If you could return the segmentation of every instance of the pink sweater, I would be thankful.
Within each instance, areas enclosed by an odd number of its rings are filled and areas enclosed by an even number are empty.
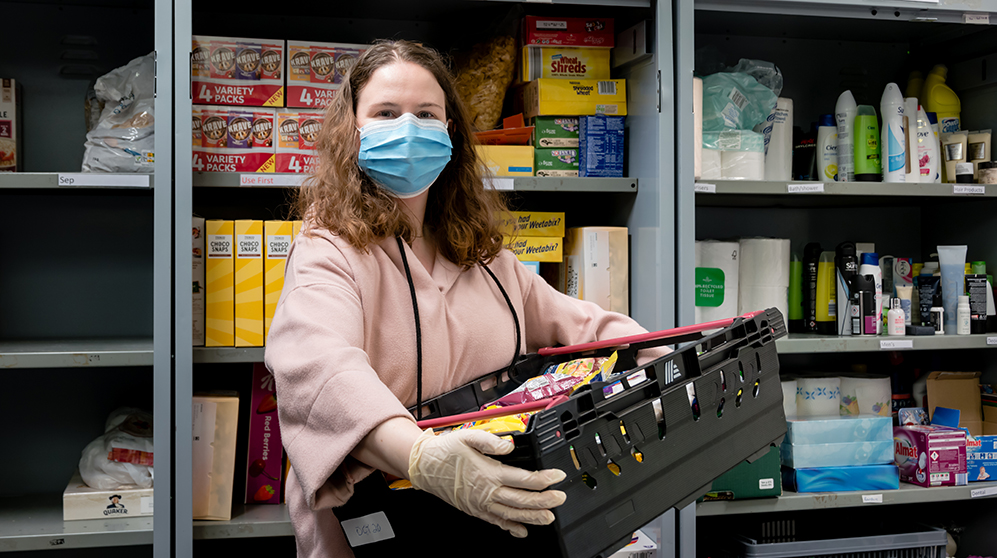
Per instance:
[[[377,424],[394,417],[409,417],[406,408],[416,403],[416,337],[410,292],[396,239],[385,239],[363,254],[329,231],[312,231],[312,236],[300,235],[294,241],[285,274],[285,282],[268,337],[265,360],[276,380],[282,440],[292,465],[286,496],[300,556],[353,556],[332,510],[352,496],[353,485],[372,471],[348,455]],[[464,271],[438,254],[431,276],[406,244],[405,248],[418,298],[423,344],[423,399],[431,398],[509,364],[515,352],[515,327],[510,309],[493,281],[480,266]],[[645,332],[633,319],[561,294],[520,263],[509,251],[503,251],[489,266],[508,293],[521,321],[524,353],[560,343],[567,345]]]

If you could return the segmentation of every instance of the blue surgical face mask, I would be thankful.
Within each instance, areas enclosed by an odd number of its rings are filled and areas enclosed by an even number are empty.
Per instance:
[[[372,180],[392,195],[399,198],[411,198],[425,192],[437,178],[451,158],[452,145],[445,123],[434,119],[420,119],[409,112],[395,119],[373,121],[360,128],[360,138],[359,165]]]

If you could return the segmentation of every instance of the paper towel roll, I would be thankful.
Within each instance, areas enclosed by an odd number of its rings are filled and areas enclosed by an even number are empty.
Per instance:
[[[798,415],[797,402],[797,398],[798,382],[794,378],[793,380],[784,380],[781,382],[783,393],[783,402],[785,415],[788,417],[794,417]]]
[[[738,151],[721,151],[721,178],[727,180],[765,180],[765,156],[763,152]]]
[[[739,285],[739,315],[750,312],[776,307],[782,314],[785,322],[788,318],[788,287],[753,285]]]
[[[892,416],[892,391],[890,378],[885,376],[865,376],[863,377],[841,377],[841,391],[843,395],[854,393],[856,398],[857,414],[870,414],[882,416]]]
[[[784,319],[788,316],[788,302],[790,243],[789,239],[753,238],[745,238],[740,241],[741,247],[738,284],[739,292],[739,304],[738,315],[775,306],[783,313]]]
[[[702,152],[703,148],[702,135],[703,131],[702,127],[703,115],[703,82],[701,78],[695,77],[693,79],[694,127],[694,176],[697,180],[702,177]]]
[[[786,98],[778,98],[777,104],[769,118],[765,128],[767,131],[771,123],[771,132],[765,132],[766,139],[765,180],[790,180],[792,167],[793,129],[793,100]]]
[[[733,317],[738,314],[739,242],[708,241],[695,242],[696,294],[695,321],[699,323]]]
[[[830,416],[839,415],[840,395],[840,377],[826,377],[824,378],[798,378],[797,416],[803,417],[808,416]]]
[[[721,157],[721,152],[717,150],[703,148],[701,155],[701,174],[700,178],[704,180],[718,180],[722,178],[721,171],[722,162]]]

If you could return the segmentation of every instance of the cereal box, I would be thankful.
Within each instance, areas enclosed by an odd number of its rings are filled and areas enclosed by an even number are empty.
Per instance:
[[[313,174],[317,170],[318,162],[318,155],[316,150],[318,135],[324,121],[324,112],[317,110],[299,110],[297,111],[279,111],[276,116],[277,133],[276,164],[276,172]]]
[[[220,107],[200,107],[194,111],[192,122],[192,138],[194,142],[192,164],[193,170],[203,172],[239,172],[243,173],[274,172],[276,160],[275,153],[274,130],[275,112],[271,109],[260,108],[256,109]],[[200,136],[200,146],[195,142]]]
[[[203,346],[205,342],[204,320],[205,316],[204,308],[205,300],[205,219],[197,216],[192,216],[192,346]]]
[[[202,126],[203,122],[202,117],[202,112],[200,107],[194,106],[192,109],[192,145],[193,149],[199,149],[202,145],[203,140],[202,137]]]
[[[331,104],[335,91],[342,87],[347,74],[363,52],[367,49],[367,45],[294,41],[288,41],[288,58],[286,63],[287,87],[287,107],[306,108],[326,108]]]
[[[263,237],[264,229],[262,220],[236,220],[235,225],[235,235],[236,251],[234,264],[235,340],[235,347],[256,347],[264,345],[264,300]]]
[[[19,87],[14,79],[0,79],[0,172],[17,172],[19,167],[23,167],[20,140],[20,112],[21,108]]]
[[[610,79],[610,50],[603,48],[523,46],[522,51],[522,80],[526,82],[541,78],[574,79]]]
[[[523,20],[522,39],[525,45],[582,46],[610,48],[615,47],[614,20],[610,18],[545,17],[537,16],[526,16]]]
[[[533,119],[531,123],[534,127],[534,145],[539,148],[577,148],[579,144],[579,116],[539,116]]]
[[[563,237],[565,233],[565,214],[560,212],[510,211],[498,215],[501,221],[500,226],[502,233],[506,235],[530,236]]]
[[[264,340],[267,337],[283,287],[285,266],[293,238],[293,223],[289,221],[266,221],[264,225],[265,233],[264,290]]]
[[[536,176],[549,177],[575,177],[579,176],[579,149],[553,149],[537,148],[535,151],[535,160]]]
[[[249,427],[248,454],[246,466],[246,477],[245,504],[278,504],[281,500],[282,446],[277,414],[277,404],[274,378],[264,363],[255,363],[253,369],[249,418]]]
[[[603,115],[624,116],[627,112],[625,79],[604,80],[584,79],[578,80],[541,78],[532,81],[522,87],[517,101],[526,118],[547,115],[566,115],[570,116]]]
[[[624,149],[624,117],[610,116],[580,116],[579,149],[580,157],[579,168],[579,176],[586,177],[623,177]]]
[[[192,38],[191,70],[193,103],[200,104],[279,107],[284,105],[284,40],[275,40],[196,36]]]
[[[505,246],[513,252],[520,261],[553,262],[561,262],[563,250],[563,237],[526,237],[518,236],[516,237],[505,237]]]
[[[234,230],[234,221],[206,220],[205,225],[207,248],[207,256],[205,268],[205,347],[234,347],[234,246],[233,242]]]
[[[488,175],[500,177],[534,176],[534,157],[533,148],[529,146],[497,145],[479,145],[475,147],[479,159],[484,166]]]
[[[141,488],[135,485],[121,487],[114,489],[100,489],[92,488],[85,484],[77,470],[71,478],[63,494],[63,502],[64,520],[101,519],[99,520],[126,519],[140,517],[152,517],[154,508],[153,487]]]

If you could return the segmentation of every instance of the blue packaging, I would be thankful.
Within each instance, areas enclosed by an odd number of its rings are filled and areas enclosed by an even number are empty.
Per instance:
[[[878,441],[893,442],[893,429],[892,418],[888,416],[868,415],[836,416],[787,418],[787,428],[786,441],[791,444],[801,445],[812,444],[831,444],[855,442],[869,442]]]
[[[579,167],[578,172],[580,177],[623,177],[624,143],[624,121],[625,117],[621,116],[579,116]]]
[[[968,481],[972,482],[977,481],[997,480],[997,444],[997,435],[986,435],[967,439],[967,452],[966,456],[967,464]]]
[[[892,439],[888,441],[858,442],[825,444],[792,444],[784,442],[781,447],[782,464],[789,467],[796,468],[829,467],[884,464],[894,463],[894,449]]]
[[[828,492],[874,490],[888,490],[899,489],[899,471],[896,465],[865,465],[861,466],[783,469],[783,480],[785,488],[798,492]]]

